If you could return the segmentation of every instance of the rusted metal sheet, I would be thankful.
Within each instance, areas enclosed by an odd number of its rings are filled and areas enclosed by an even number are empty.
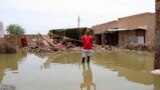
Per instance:
[[[88,28],[84,27],[85,28],[75,28],[61,29],[54,29],[49,31],[53,33],[53,35],[63,36],[61,37],[67,37],[73,39],[79,40],[82,35],[84,35]]]

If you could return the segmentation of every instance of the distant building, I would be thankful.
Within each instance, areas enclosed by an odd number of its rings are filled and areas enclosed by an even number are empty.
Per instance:
[[[152,47],[154,47],[155,39],[155,15],[154,13],[150,13],[146,12],[148,13],[143,13],[135,15],[125,17],[121,18],[120,18],[116,21],[109,22],[102,24],[93,26],[93,27],[91,28],[95,30],[95,34],[96,40],[98,37],[97,44],[104,45],[118,45],[135,44],[143,44],[148,45]]]
[[[4,31],[3,24],[4,23],[0,22],[0,38],[4,38]]]

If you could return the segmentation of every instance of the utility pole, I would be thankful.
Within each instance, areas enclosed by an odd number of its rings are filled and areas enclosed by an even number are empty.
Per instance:
[[[156,26],[155,29],[155,49],[154,64],[154,69],[156,69],[150,72],[157,75],[160,75],[160,47],[159,49],[160,45],[160,0],[154,0],[156,1],[155,10],[156,8],[155,19]],[[159,84],[158,86],[160,86]]]
[[[78,29],[80,26],[80,17],[78,15]]]
[[[155,0],[156,2],[156,7],[155,5],[156,11],[156,24],[155,37],[155,53],[156,51],[155,55],[154,68],[155,69],[160,69],[160,0]]]

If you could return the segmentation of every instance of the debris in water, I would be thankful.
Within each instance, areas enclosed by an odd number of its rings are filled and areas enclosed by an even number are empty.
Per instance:
[[[15,90],[15,86],[11,85],[7,85],[3,84],[4,85],[0,84],[0,90]]]
[[[151,71],[151,73],[156,75],[160,75],[160,69],[156,69],[156,70]]]

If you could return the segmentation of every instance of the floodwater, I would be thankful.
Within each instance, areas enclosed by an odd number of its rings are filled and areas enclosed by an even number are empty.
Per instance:
[[[28,53],[24,51],[20,50],[17,54],[0,54],[0,83],[2,84],[15,86],[15,90],[160,90],[160,76],[153,75],[149,72],[153,70],[153,66],[154,54],[152,53],[135,52],[127,51],[122,51],[110,52],[108,51],[94,52],[91,58],[90,64],[84,63],[86,64],[81,63],[81,53],[68,53],[63,55],[55,54],[36,54]]]

